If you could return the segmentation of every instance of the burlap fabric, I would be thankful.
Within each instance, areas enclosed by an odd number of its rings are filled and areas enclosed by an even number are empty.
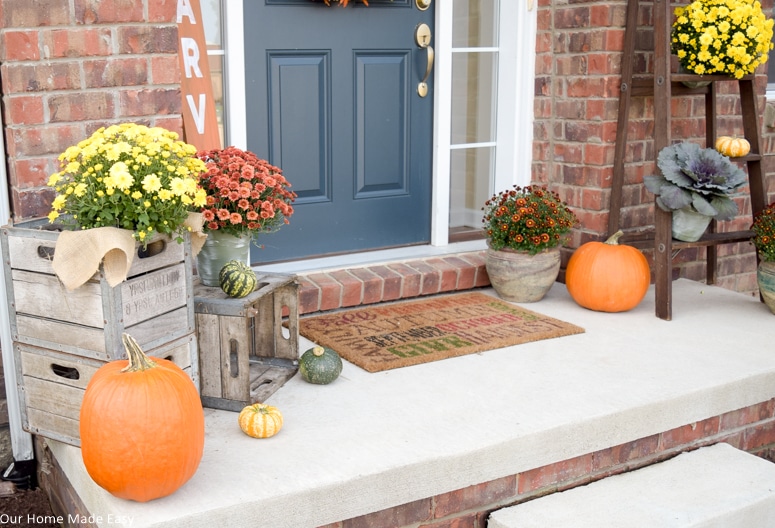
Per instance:
[[[74,290],[88,281],[99,269],[101,263],[106,280],[112,288],[126,279],[136,252],[137,243],[132,235],[133,231],[111,227],[103,227],[91,229],[61,232],[57,240],[52,264],[53,270],[67,290]],[[202,232],[203,221],[201,213],[190,213],[184,225],[190,229],[192,250],[194,257],[199,252],[207,235]]]

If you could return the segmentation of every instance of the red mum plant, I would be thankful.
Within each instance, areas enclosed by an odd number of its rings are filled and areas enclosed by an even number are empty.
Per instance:
[[[557,193],[541,186],[528,186],[523,188],[515,185],[510,189],[497,193],[485,202],[483,223],[489,245],[493,250],[509,249],[528,252],[532,254],[560,245],[573,226],[579,222],[572,210],[562,201]]]
[[[288,219],[293,213],[292,205],[297,195],[290,190],[291,185],[285,178],[280,169],[259,158],[251,152],[232,147],[227,148],[199,152],[196,156],[205,163],[207,169],[200,177],[199,184],[207,192],[206,205],[200,209],[205,221],[205,232],[218,230],[237,236],[250,235],[254,238],[260,233],[272,232],[289,223]]]

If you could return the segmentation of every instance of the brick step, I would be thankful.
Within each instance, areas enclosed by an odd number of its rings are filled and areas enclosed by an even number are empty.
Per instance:
[[[621,528],[625,527],[662,528],[771,528],[775,520],[775,464],[722,443],[682,454],[670,460],[627,473],[609,477],[587,485],[556,493],[493,512],[488,519],[487,528]]]
[[[405,299],[427,295],[466,290],[489,286],[490,282],[485,267],[484,250],[450,255],[416,259],[402,262],[395,262],[299,275],[299,313],[303,314]]]

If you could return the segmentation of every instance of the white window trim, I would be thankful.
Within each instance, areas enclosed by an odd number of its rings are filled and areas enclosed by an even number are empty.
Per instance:
[[[536,27],[536,11],[532,0],[500,0],[500,28],[496,146],[495,175],[492,184],[494,190],[501,190],[514,184],[527,185],[531,179]],[[430,246],[448,246],[448,239],[450,188],[451,73],[453,3],[448,0],[436,0],[435,5],[436,22],[433,43],[437,58],[434,70],[434,114],[432,222]],[[244,68],[243,0],[226,0],[224,5],[226,62],[225,69],[226,83],[227,143],[241,148],[247,148],[246,102]],[[352,255],[346,261],[352,264]]]

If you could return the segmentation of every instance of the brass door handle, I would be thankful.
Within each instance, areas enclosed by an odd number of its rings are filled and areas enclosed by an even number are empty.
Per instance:
[[[422,80],[418,85],[417,91],[420,97],[426,97],[428,93],[428,88],[427,81],[429,77],[432,70],[435,56],[435,54],[432,46],[428,45],[426,48],[427,52],[427,64],[425,73]]]

